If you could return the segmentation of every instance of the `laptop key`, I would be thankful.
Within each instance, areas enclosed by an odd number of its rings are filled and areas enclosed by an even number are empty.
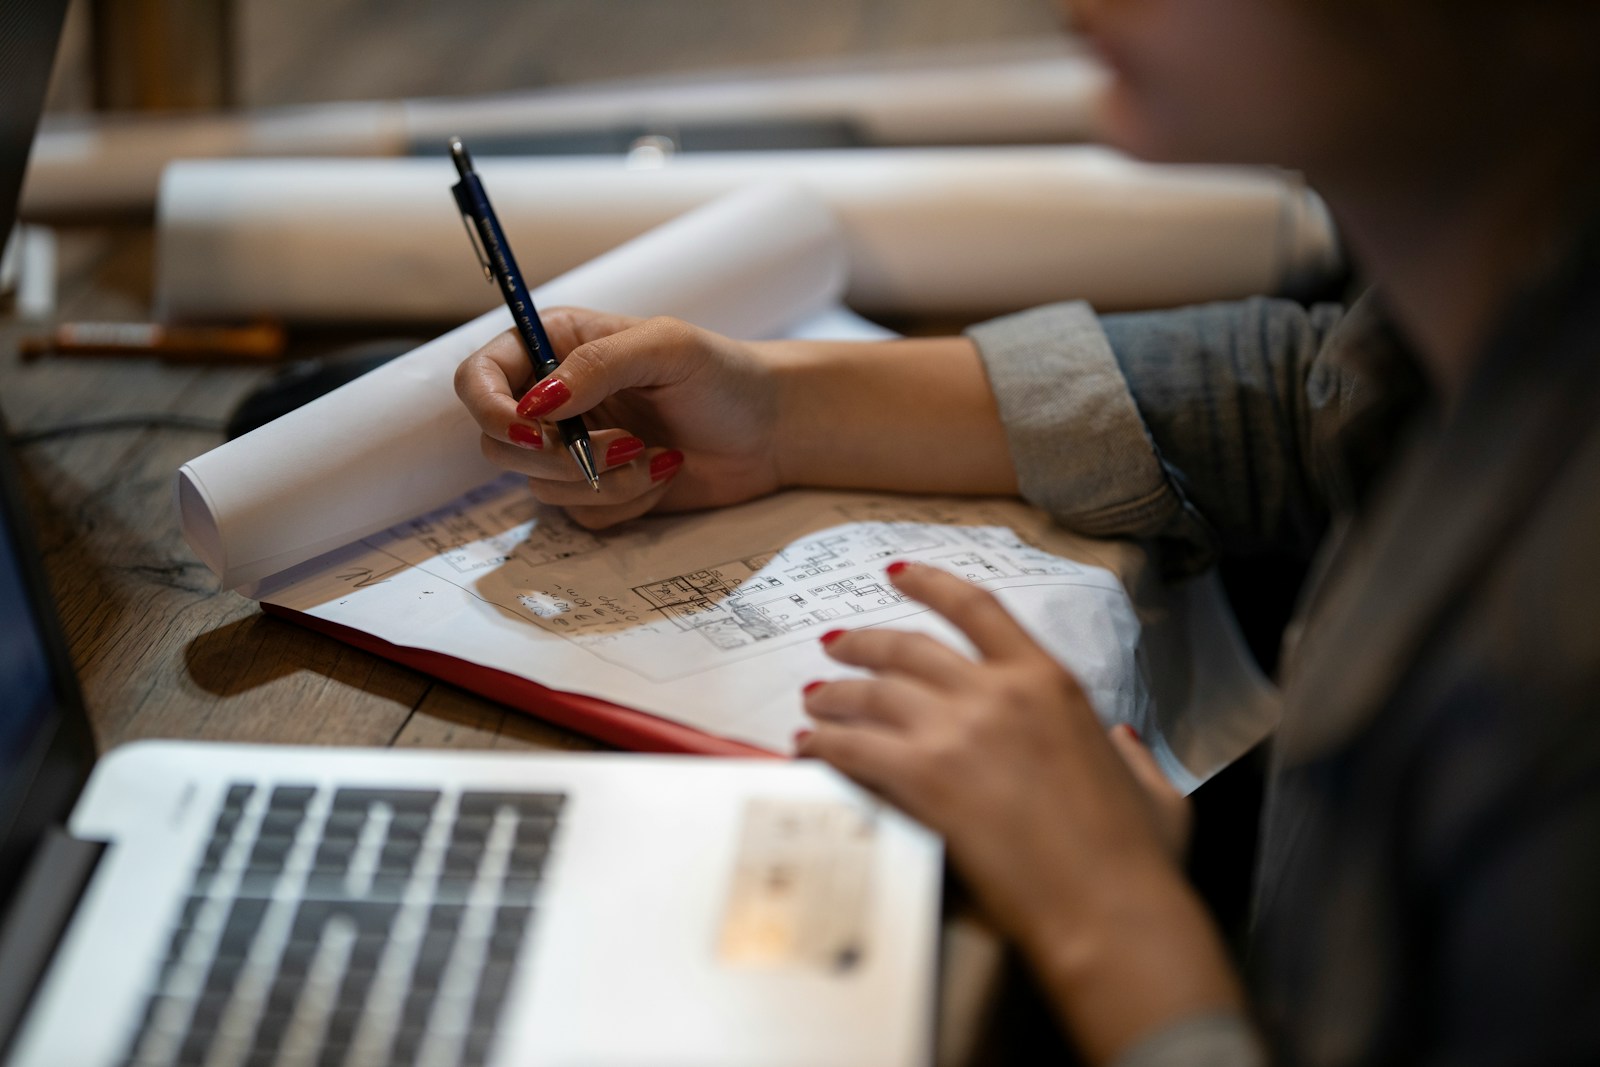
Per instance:
[[[452,843],[470,844],[479,846],[486,841],[493,822],[493,812],[481,812],[476,814],[458,813],[452,824]]]
[[[413,811],[407,810],[397,811],[392,818],[390,826],[391,839],[397,836],[415,837],[420,840],[432,820],[432,808],[425,811]]]
[[[345,900],[332,905],[338,912],[351,918],[356,922],[361,936],[386,936],[399,907],[396,903],[367,900]]]
[[[224,809],[218,816],[213,828],[213,838],[228,839],[235,830],[242,816],[242,807],[238,809]]]
[[[322,839],[325,841],[357,839],[368,817],[368,809],[364,808],[356,809],[333,809],[328,815],[322,827]]]
[[[238,885],[238,892],[241,897],[270,898],[281,877],[279,870],[247,870],[240,878]]]
[[[549,847],[542,843],[515,846],[510,853],[507,866],[508,874],[536,878],[542,873],[543,866],[549,854]]]
[[[315,786],[279,786],[273,790],[269,804],[269,811],[280,810],[304,810],[317,791]]]
[[[441,865],[442,871],[450,876],[470,880],[477,870],[483,855],[482,848],[467,848],[452,846],[443,856]]]
[[[510,934],[493,934],[489,939],[487,950],[487,958],[492,961],[508,961],[514,959],[520,947],[522,936],[521,931]]]
[[[291,839],[305,818],[305,808],[269,809],[263,816],[257,831],[259,837],[282,837]]]
[[[513,934],[520,937],[524,933],[533,910],[530,906],[501,906],[496,911],[493,930],[495,934]]]
[[[510,807],[522,815],[556,815],[565,802],[565,795],[560,793],[529,793],[470,791],[462,793],[458,807],[459,815],[480,814],[492,814],[502,807]]]
[[[514,847],[519,847],[539,845],[547,846],[553,837],[557,822],[554,818],[542,816],[524,816],[519,818],[514,839]]]
[[[380,901],[397,902],[402,899],[410,883],[410,872],[400,873],[379,871],[374,876],[366,895],[366,899]]]
[[[407,1023],[396,1030],[391,1048],[390,1064],[412,1064],[427,1034],[421,1021]],[[418,1016],[408,1016],[407,1019],[418,1019]]]
[[[492,1028],[472,1031],[467,1034],[462,1050],[461,1067],[475,1067],[486,1062],[493,1045],[494,1032]]]
[[[516,905],[531,905],[537,898],[540,882],[538,878],[507,877],[500,885],[500,901],[505,904]]]
[[[187,930],[192,928],[199,911],[206,901],[205,895],[191,895],[186,900],[180,915],[178,925],[180,929]]]
[[[384,803],[397,812],[431,812],[442,794],[435,790],[369,789],[346,788],[336,791],[333,800],[333,809],[337,811],[355,808],[366,808],[377,803]]]
[[[477,989],[475,1014],[479,1014],[479,1009],[493,1008],[496,1012],[510,985],[513,972],[513,965],[509,963],[491,963],[484,967],[480,975]],[[487,1015],[487,1020],[492,1021],[494,1015]]]
[[[421,849],[420,843],[400,842],[391,841],[384,849],[380,855],[378,863],[378,871],[385,873],[406,873],[411,870]]]
[[[217,871],[220,867],[222,859],[228,848],[230,841],[226,838],[214,838],[207,844],[199,865],[199,871],[209,873]]]

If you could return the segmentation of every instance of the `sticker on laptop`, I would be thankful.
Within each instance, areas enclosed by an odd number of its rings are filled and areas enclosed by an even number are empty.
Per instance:
[[[832,972],[849,972],[861,962],[867,950],[871,871],[877,831],[873,812],[848,803],[757,798],[747,802],[743,815],[735,867],[720,932],[717,957],[724,965],[750,968],[813,967]]]

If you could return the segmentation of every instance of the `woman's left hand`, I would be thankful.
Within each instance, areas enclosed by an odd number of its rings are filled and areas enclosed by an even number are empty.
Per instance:
[[[873,672],[874,677],[811,684],[804,705],[817,727],[800,741],[799,754],[825,760],[943,835],[953,861],[996,922],[1029,954],[1091,1058],[1109,1055],[1152,1026],[1200,1010],[1237,1007],[1239,993],[1217,938],[1176,863],[1186,825],[1186,803],[1160,775],[1148,753],[1132,736],[1109,740],[1080,686],[986,591],[931,567],[895,563],[888,574],[897,589],[943,615],[970,639],[980,658],[975,661],[924,634],[871,629],[839,633],[824,642],[834,660]],[[1152,972],[1167,972],[1156,988],[1121,988],[1148,985]]]

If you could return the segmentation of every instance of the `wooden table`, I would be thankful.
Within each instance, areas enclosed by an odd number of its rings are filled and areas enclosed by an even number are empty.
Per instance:
[[[17,450],[36,533],[100,750],[143,737],[339,745],[566,751],[599,749],[598,743],[507,709],[316,633],[261,613],[255,603],[220,586],[180,537],[174,501],[175,472],[182,463],[222,443],[222,432],[156,425],[27,440],[69,424],[117,419],[186,417],[221,424],[238,401],[273,371],[260,367],[172,365],[143,360],[55,358],[22,363],[18,338],[42,330],[0,310],[0,407],[13,435],[27,441]],[[63,232],[58,317],[63,321],[145,321],[150,315],[152,241],[147,229]],[[964,917],[947,923],[941,1009],[941,1064],[1008,1063],[1016,1039],[1008,1032],[997,1038],[985,1027],[999,963],[999,947],[981,926]]]
[[[174,474],[181,463],[221,443],[222,433],[156,427],[76,434],[22,445],[19,454],[37,533],[100,748],[147,737],[421,747],[589,750],[597,744],[259,612],[254,602],[224,590],[181,540],[173,502]],[[7,314],[0,318],[0,405],[14,435],[24,436],[72,423],[138,416],[183,415],[220,423],[244,395],[272,372],[257,367],[183,366],[140,360],[56,358],[21,363],[17,340],[31,330]],[[59,317],[68,320],[144,320],[149,317],[152,244],[148,230],[64,232]]]

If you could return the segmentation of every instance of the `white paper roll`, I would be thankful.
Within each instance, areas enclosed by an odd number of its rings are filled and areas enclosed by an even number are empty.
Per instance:
[[[530,280],[549,278],[683,211],[751,183],[789,180],[813,190],[833,209],[845,234],[851,266],[847,302],[862,312],[981,316],[1064,299],[1085,298],[1104,309],[1161,306],[1279,291],[1292,278],[1329,271],[1339,258],[1331,223],[1315,196],[1293,179],[1265,170],[1144,166],[1097,147],[681,154],[657,169],[632,169],[612,159],[483,160],[481,174]],[[168,318],[203,320],[268,316],[301,321],[433,321],[463,317],[488,306],[447,187],[455,180],[447,162],[418,160],[199,162],[174,163],[163,182],[158,215],[157,305]],[[691,255],[716,257],[709,245]]]
[[[441,150],[448,137],[505,139],[604,136],[608,131],[648,130],[662,133],[743,125],[754,131],[773,124],[841,124],[872,145],[1063,142],[1090,138],[1105,71],[1092,57],[1063,41],[891,57],[861,57],[797,69],[768,68],[563,87],[529,92],[454,98],[330,103],[209,115],[46,117],[33,149],[22,195],[22,217],[46,220],[148,213],[154,208],[161,171],[171,161],[194,158],[320,156],[401,156],[421,145]]]
[[[230,588],[251,583],[438,506],[500,473],[480,455],[478,428],[454,395],[452,377],[461,359],[512,324],[502,306],[270,424],[184,464],[177,478],[181,527],[191,548]],[[668,223],[534,291],[538,305],[582,304],[644,316],[669,313],[721,332],[743,336],[773,336],[835,303],[843,290],[845,265],[840,237],[832,216],[817,199],[795,188],[770,186],[742,191]]]

